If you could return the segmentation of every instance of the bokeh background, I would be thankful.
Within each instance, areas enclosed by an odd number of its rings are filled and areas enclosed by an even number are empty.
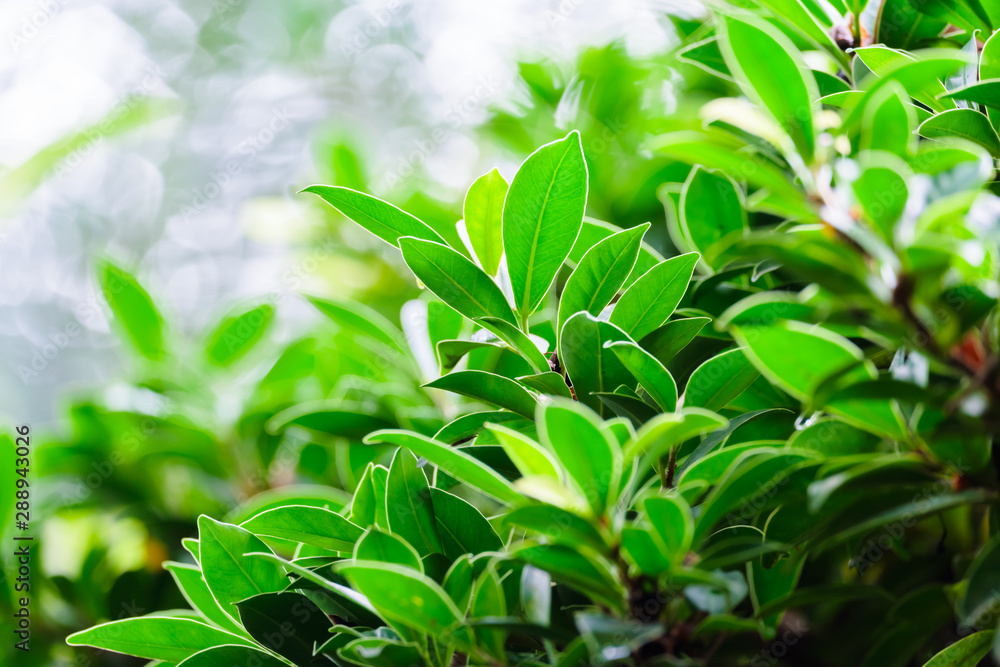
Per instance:
[[[347,402],[385,421],[433,428],[449,408],[429,401],[417,388],[422,379],[363,349],[301,297],[302,293],[361,301],[410,332],[427,302],[396,254],[299,189],[313,183],[346,185],[388,199],[453,238],[467,185],[495,166],[509,179],[528,152],[574,128],[581,130],[592,182],[588,214],[623,227],[653,221],[647,240],[670,254],[657,187],[684,179],[689,168],[653,158],[640,149],[647,137],[680,124],[704,99],[724,93],[728,84],[672,56],[680,41],[696,39],[703,7],[685,0],[406,1],[224,0],[4,0],[0,5],[0,416],[3,450],[0,485],[3,579],[0,607],[6,628],[12,596],[12,551],[13,427],[29,424],[32,444],[32,652],[15,654],[5,631],[0,664],[37,665],[134,665],[133,659],[63,646],[66,634],[105,620],[186,606],[160,564],[187,558],[181,544],[201,512],[233,520],[291,493],[327,504],[342,503],[369,451],[291,433],[275,435],[265,427],[269,418],[294,402],[323,398]],[[96,281],[96,265],[106,258],[134,274],[151,295],[167,324],[169,354],[157,363],[142,359],[122,343]],[[227,313],[261,304],[274,306],[276,317],[253,352],[230,365],[205,361],[206,333]],[[402,388],[387,397],[386,382]]]

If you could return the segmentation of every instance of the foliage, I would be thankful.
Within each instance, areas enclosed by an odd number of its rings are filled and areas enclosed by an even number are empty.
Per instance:
[[[763,2],[755,14],[724,8],[692,34],[680,56],[716,74],[729,92],[647,142],[651,154],[685,165],[686,177],[658,189],[675,255],[666,259],[643,238],[650,226],[617,227],[585,216],[590,180],[581,135],[575,131],[532,152],[508,185],[495,171],[475,182],[464,202],[468,245],[392,205],[342,185],[306,189],[394,248],[427,293],[399,328],[365,306],[316,298],[312,302],[379,371],[357,390],[309,401],[279,378],[324,377],[321,366],[278,362],[254,414],[263,435],[358,441],[347,449],[353,497],[342,505],[289,491],[278,501],[233,512],[225,523],[201,516],[197,539],[185,542],[194,563],[167,566],[193,610],[126,619],[76,633],[68,640],[186,667],[226,664],[312,665],[703,664],[976,664],[991,650],[997,660],[997,471],[992,456],[1000,412],[998,348],[998,199],[991,193],[1000,142],[992,88],[1000,42],[993,36],[979,50],[974,31],[989,33],[997,18],[975,0],[884,6],[875,33],[885,44],[860,46],[847,55],[829,34],[835,22],[811,3]],[[164,354],[160,335],[141,335],[160,321],[143,289],[112,268],[104,272],[136,306],[120,310],[127,337],[154,363]],[[218,344],[245,316],[224,319],[208,346],[210,359],[225,364],[244,350]],[[832,2],[844,22],[861,8]]]

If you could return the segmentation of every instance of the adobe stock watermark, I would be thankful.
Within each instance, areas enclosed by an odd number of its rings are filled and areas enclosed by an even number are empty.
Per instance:
[[[349,38],[341,43],[341,53],[351,62],[356,61],[371,45],[373,40],[384,30],[389,27],[403,7],[401,0],[388,0],[384,8],[370,13],[370,19],[354,29]]]
[[[413,148],[405,155],[399,158],[394,169],[384,175],[381,186],[385,190],[390,189],[404,179],[414,174],[417,168],[426,163],[454,133],[468,121],[472,114],[487,104],[497,94],[501,83],[491,75],[479,76],[476,86],[471,93],[450,107],[444,117],[448,127],[437,127],[431,131],[430,136],[413,142]]]
[[[48,333],[41,344],[35,345],[26,363],[18,364],[15,370],[22,382],[26,385],[46,371],[52,363],[63,351],[71,346],[73,342],[82,332],[83,328],[102,316],[101,306],[96,299],[91,298],[78,303],[75,309],[75,319],[64,325],[61,329]]]
[[[8,41],[12,51],[16,54],[44,29],[63,9],[70,0],[36,0],[35,9],[25,16],[18,27],[8,33]]]
[[[102,119],[100,123],[84,132],[84,141],[56,164],[49,174],[49,179],[58,179],[75,170],[92,153],[94,149],[114,128],[116,123],[127,113],[132,111],[151,95],[154,90],[161,86],[164,78],[163,72],[154,64],[145,67],[145,74],[139,82],[116,100],[108,114]]]
[[[226,160],[224,164],[209,174],[208,180],[205,184],[195,188],[190,203],[182,206],[179,216],[186,222],[196,217],[205,210],[228,189],[238,175],[251,164],[284,132],[291,126],[296,117],[287,111],[287,106],[273,111],[266,123],[261,128],[245,137],[230,153],[235,153],[236,157]]]

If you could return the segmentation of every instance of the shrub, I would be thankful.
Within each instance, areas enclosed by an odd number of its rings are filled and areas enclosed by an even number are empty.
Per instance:
[[[999,416],[997,199],[990,191],[1000,143],[996,133],[998,40],[910,53],[881,46],[863,46],[846,55],[804,6],[768,17],[734,12],[715,16],[716,35],[689,45],[680,55],[736,83],[745,98],[719,98],[702,108],[702,121],[653,138],[648,150],[693,165],[685,182],[661,187],[670,237],[681,253],[666,260],[643,240],[649,224],[622,230],[586,217],[588,166],[576,131],[533,152],[509,184],[494,170],[473,183],[464,202],[464,244],[455,243],[394,205],[348,188],[318,185],[306,189],[399,251],[406,265],[431,295],[420,335],[407,335],[361,306],[316,298],[315,306],[411,377],[441,373],[425,385],[449,424],[411,418],[406,428],[380,428],[378,417],[322,402],[293,406],[272,419],[270,427],[365,438],[374,453],[345,510],[282,503],[235,524],[200,518],[198,539],[186,542],[195,564],[167,564],[193,610],[117,621],[74,634],[69,641],[191,667],[215,665],[688,664],[888,664],[975,665],[992,649],[997,605],[996,470],[991,457]],[[928,3],[929,18],[901,11],[878,20],[879,35],[893,46],[919,46],[939,35],[918,29],[945,3]],[[969,30],[990,27],[991,17],[976,2],[958,2],[946,20]],[[808,68],[820,53],[840,67],[839,76]],[[494,408],[469,412],[454,394]]]

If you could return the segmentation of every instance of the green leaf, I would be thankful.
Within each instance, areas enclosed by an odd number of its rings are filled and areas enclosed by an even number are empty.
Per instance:
[[[732,180],[723,173],[713,173],[696,164],[690,173],[682,189],[679,207],[679,219],[681,232],[695,250],[699,251],[707,264],[712,265],[715,254],[711,249],[713,245],[730,235],[741,235],[747,226],[742,192]]]
[[[249,640],[197,621],[183,618],[146,616],[101,624],[71,635],[66,640],[70,646],[88,646],[153,660],[160,660],[168,662],[179,662],[192,655],[207,648],[221,644],[250,645]]]
[[[606,552],[607,548],[604,539],[590,521],[564,509],[546,504],[523,506],[502,517],[505,524],[517,526],[548,537],[554,541],[575,548],[584,545],[600,553]]]
[[[932,139],[951,138],[958,138],[965,139],[986,149],[994,157],[1000,156],[1000,139],[986,116],[980,112],[970,109],[951,109],[935,115],[925,121],[919,126],[917,131],[921,136]]]
[[[203,578],[199,567],[176,562],[168,562],[163,563],[163,568],[169,571],[182,594],[191,606],[209,621],[227,631],[242,634],[243,630],[232,618],[223,611],[213,596]]]
[[[374,527],[365,532],[364,536],[357,542],[353,555],[354,559],[390,563],[408,567],[422,573],[423,569],[423,563],[417,551],[404,540],[397,536]]]
[[[676,409],[677,399],[677,387],[668,370],[651,354],[634,343],[627,341],[608,342],[605,346],[610,348],[629,372],[636,378],[642,387],[653,399],[662,411],[671,412]]]
[[[505,452],[524,477],[537,476],[548,477],[560,483],[562,477],[559,464],[546,449],[528,437],[521,433],[497,424],[491,424],[486,427],[494,434]]]
[[[492,332],[511,347],[518,352],[531,364],[535,371],[542,373],[550,370],[548,360],[532,339],[513,324],[497,318],[477,318],[475,322]]]
[[[896,224],[902,216],[909,196],[906,180],[901,172],[906,173],[901,165],[886,164],[885,166],[873,165],[866,167],[852,186],[853,191],[867,218],[886,241],[893,243]]]
[[[494,569],[489,569],[482,574],[477,582],[475,592],[472,599],[471,617],[482,619],[503,618],[507,613],[507,608],[502,586],[499,577]],[[477,643],[486,648],[491,655],[504,655],[504,645],[508,634],[504,629],[476,627],[475,632]]]
[[[308,598],[300,593],[281,592],[257,595],[237,603],[242,624],[254,639],[264,647],[286,658],[296,665],[312,665],[314,645],[327,641],[332,625],[329,618]]]
[[[707,317],[694,317],[669,321],[640,339],[639,345],[650,353],[665,366],[683,349],[691,342],[711,319]]]
[[[477,436],[490,423],[500,424],[512,422],[516,425],[525,425],[529,423],[525,418],[514,413],[503,411],[484,411],[470,413],[463,415],[441,428],[434,436],[435,440],[448,444],[456,444]]]
[[[414,237],[418,239],[444,244],[444,239],[426,224],[408,213],[391,204],[366,194],[345,187],[314,185],[301,190],[315,194],[344,215],[371,233],[390,244],[398,247],[400,237]]]
[[[371,667],[397,667],[401,665],[417,665],[426,664],[417,647],[412,644],[405,644],[400,642],[373,636],[374,637],[360,637],[352,640],[337,650],[337,656],[342,660],[347,660],[349,665],[365,665]]]
[[[1000,535],[994,535],[979,551],[966,573],[964,579],[966,583],[956,606],[963,628],[981,629],[987,623],[992,624],[995,620],[997,601],[997,592],[1000,588]]]
[[[614,298],[632,271],[636,263],[644,234],[649,228],[649,222],[637,227],[612,234],[596,244],[586,252],[569,278],[560,296],[556,331],[561,331],[565,321],[578,312],[587,312],[597,317]]]
[[[533,418],[536,402],[530,393],[514,380],[489,372],[473,370],[463,370],[450,373],[422,386],[445,390],[496,405],[528,418]]]
[[[785,131],[806,164],[813,162],[816,138],[813,121],[818,95],[815,82],[794,46],[782,33],[759,19],[719,15],[720,49],[729,68],[745,95],[765,108]],[[753,63],[767,63],[766,67],[754,66]]]
[[[163,358],[165,354],[164,329],[163,319],[149,295],[132,275],[106,260],[98,264],[98,278],[102,292],[112,312],[116,325],[124,336],[142,356],[155,361]]]
[[[912,75],[900,76],[909,67],[919,60],[912,55],[880,46],[869,46],[856,49],[855,52],[861,61],[880,79],[898,80],[911,96],[935,111],[942,111],[955,108],[955,102],[942,98],[946,91],[945,85],[935,76],[930,76],[920,79]],[[862,81],[860,86],[864,88],[868,81]]]
[[[269,552],[267,546],[258,538],[246,530],[237,526],[216,521],[210,517],[203,515],[198,519],[200,560],[205,582],[222,609],[235,618],[236,610],[231,606],[235,603],[258,594],[283,590],[288,582],[283,569],[273,562],[245,559],[244,554],[252,552]]]
[[[647,498],[644,504],[646,515],[653,528],[653,536],[660,544],[666,558],[675,566],[681,564],[690,548],[694,532],[694,524],[690,508],[685,500],[678,495],[670,495]]]
[[[376,311],[358,302],[334,300],[329,298],[311,296],[307,298],[314,307],[338,325],[373,339],[406,355],[408,348],[404,334],[388,320]]]
[[[911,49],[919,45],[922,41],[934,39],[944,31],[948,22],[936,19],[919,10],[908,0],[886,0],[879,8],[876,24],[875,43],[884,44],[892,48]]]
[[[358,526],[373,526],[388,527],[385,503],[386,493],[386,487],[388,472],[386,468],[369,463],[356,487],[347,519]]]
[[[722,353],[702,363],[692,374],[687,383],[684,393],[684,406],[689,407],[700,407],[713,411],[719,411],[741,394],[759,377],[760,373],[750,362],[742,349],[737,348]]]
[[[746,356],[768,380],[799,400],[808,401],[823,381],[835,374],[853,366],[848,377],[863,380],[875,377],[868,364],[861,364],[864,354],[849,340],[820,327],[792,321],[780,321],[772,326],[752,326],[735,328],[733,334],[745,348]]]
[[[549,573],[554,580],[571,586],[591,596],[597,601],[617,609],[621,608],[623,603],[622,594],[615,582],[608,568],[602,561],[589,558],[575,550],[561,545],[538,545],[519,549],[512,555],[527,564]]]
[[[846,69],[849,63],[848,57],[833,39],[829,30],[830,20],[825,10],[808,0],[758,0],[759,4],[771,11],[775,18],[783,23],[802,37],[819,46],[835,59],[841,67]],[[836,9],[837,0],[832,3]],[[837,13],[844,14],[846,10],[842,12],[838,10]]]
[[[958,641],[939,652],[935,656],[925,663],[923,667],[976,667],[980,662],[990,651],[994,640],[995,630],[977,632]]]
[[[199,652],[182,661],[176,667],[232,667],[236,665],[253,665],[257,667],[287,667],[286,663],[258,649],[247,646],[224,645],[211,648]]]
[[[595,515],[601,515],[615,499],[612,494],[617,490],[623,463],[620,447],[601,422],[597,414],[575,402],[557,398],[540,408],[537,420],[542,444],[552,451],[585,497]]]
[[[209,335],[206,352],[210,363],[217,366],[229,366],[244,355],[261,339],[273,320],[274,308],[271,304],[263,304],[238,315],[224,318]]]
[[[404,260],[409,268],[426,287],[444,302],[469,319],[485,317],[495,317],[512,323],[516,321],[507,299],[495,282],[472,262],[461,254],[445,245],[410,237],[403,237],[398,240]]]
[[[585,253],[602,240],[623,230],[615,225],[585,216],[582,228],[567,261],[578,267]],[[637,260],[632,272],[625,282],[626,286],[630,285],[640,275],[664,260],[663,256],[647,243],[642,241]]]
[[[753,517],[782,486],[788,482],[789,476],[786,471],[794,465],[815,456],[813,452],[785,450],[780,452],[764,452],[744,460],[750,462],[746,465],[735,464],[722,480],[712,491],[701,506],[693,541],[696,546],[708,535],[711,528],[729,513],[730,526],[749,523]]]
[[[613,324],[599,320],[587,312],[574,314],[563,327],[560,337],[560,360],[570,378],[577,400],[604,416],[608,411],[596,394],[613,392],[618,386],[630,384],[633,380],[631,375],[618,359],[616,354],[604,345],[610,341],[630,341],[626,333]]]
[[[320,589],[336,598],[336,615],[340,616],[350,623],[365,626],[379,625],[382,621],[378,617],[374,608],[365,596],[345,585],[328,580],[312,570],[297,563],[288,561],[270,552],[266,553],[247,553],[248,560],[275,564],[299,576],[292,586],[297,589],[308,590]]]
[[[517,381],[526,386],[538,392],[553,396],[558,396],[566,398],[571,398],[570,390],[565,379],[561,374],[554,371],[548,371],[543,373],[518,377]]]
[[[334,569],[349,580],[354,588],[366,596],[382,617],[400,625],[433,635],[440,638],[445,630],[463,623],[463,615],[445,591],[433,580],[411,569],[392,564],[367,561],[339,562]]]
[[[477,350],[491,350],[501,351],[503,347],[495,343],[466,340],[442,340],[437,343],[436,349],[441,371],[444,375],[456,367],[463,357]]]
[[[713,128],[700,130],[683,130],[662,135],[650,141],[647,147],[656,154],[673,158],[693,165],[700,164],[709,169],[717,169],[729,174],[743,175],[748,184],[769,191],[771,203],[780,202],[784,212],[791,216],[809,217],[814,215],[804,196],[791,181],[787,174],[770,160],[756,152],[747,151],[745,141],[739,137]],[[760,62],[755,58],[753,62]]]
[[[386,503],[388,523],[390,531],[405,540],[416,549],[422,557],[432,553],[444,553],[437,531],[428,483],[424,474],[417,466],[417,460],[414,455],[402,447],[397,452],[390,466],[386,488]]]
[[[639,431],[634,440],[624,448],[624,460],[630,460],[643,455],[645,461],[655,461],[672,448],[697,435],[726,426],[727,420],[719,415],[700,408],[685,408],[679,412],[659,415],[645,424]]]
[[[503,503],[510,504],[520,502],[523,498],[506,479],[481,462],[458,449],[424,436],[404,430],[385,430],[370,434],[365,440],[366,444],[385,443],[406,448],[415,454],[426,459],[443,471]]]
[[[384,419],[367,413],[345,409],[342,401],[336,400],[304,401],[276,414],[267,421],[266,428],[269,433],[277,434],[294,425],[317,432],[356,440],[374,430],[395,425]]]
[[[897,82],[891,81],[871,97],[865,108],[859,147],[863,150],[880,150],[895,154],[904,159],[916,150],[917,137],[914,133],[916,126],[916,113],[903,87]]]
[[[503,542],[481,512],[463,499],[440,489],[432,488],[431,494],[439,536],[444,548],[444,553],[449,559],[454,560],[465,554],[479,555],[483,553],[503,550]]]
[[[664,555],[664,547],[654,539],[650,530],[642,527],[626,526],[622,529],[621,539],[623,551],[642,573],[653,576],[657,576],[672,569],[672,562]]]
[[[694,269],[700,257],[698,253],[688,253],[670,259],[655,266],[640,278],[624,293],[616,304],[610,318],[610,323],[617,326],[633,339],[638,340],[660,327],[674,311],[686,291]]]
[[[574,131],[562,139],[543,146],[529,156],[520,167],[510,186],[503,209],[503,242],[517,311],[523,322],[543,299],[559,269],[569,254],[581,229],[587,197],[588,177],[579,133]]]
[[[891,66],[883,69],[863,94],[856,97],[850,105],[842,124],[844,130],[851,130],[861,121],[870,101],[884,87],[889,85],[894,81],[899,83],[908,93],[933,109],[941,111],[947,108],[954,108],[954,103],[949,100],[944,104],[935,98],[945,91],[941,78],[968,64],[966,58],[956,54],[957,52],[940,49],[932,55],[927,55],[918,60],[913,60],[907,57],[894,58]],[[875,48],[882,51],[888,50]]]
[[[1000,108],[1000,78],[994,78],[980,81],[948,92],[943,97],[968,101],[995,108]]]
[[[349,552],[353,550],[356,542],[363,534],[363,529],[338,514],[323,508],[296,505],[275,508],[264,512],[243,523],[241,527],[257,535],[289,540],[332,551]]]
[[[502,213],[508,185],[498,170],[494,169],[475,181],[467,193],[464,204],[464,219],[468,235],[474,252],[485,272],[494,277],[497,273],[503,253],[502,220]]]

